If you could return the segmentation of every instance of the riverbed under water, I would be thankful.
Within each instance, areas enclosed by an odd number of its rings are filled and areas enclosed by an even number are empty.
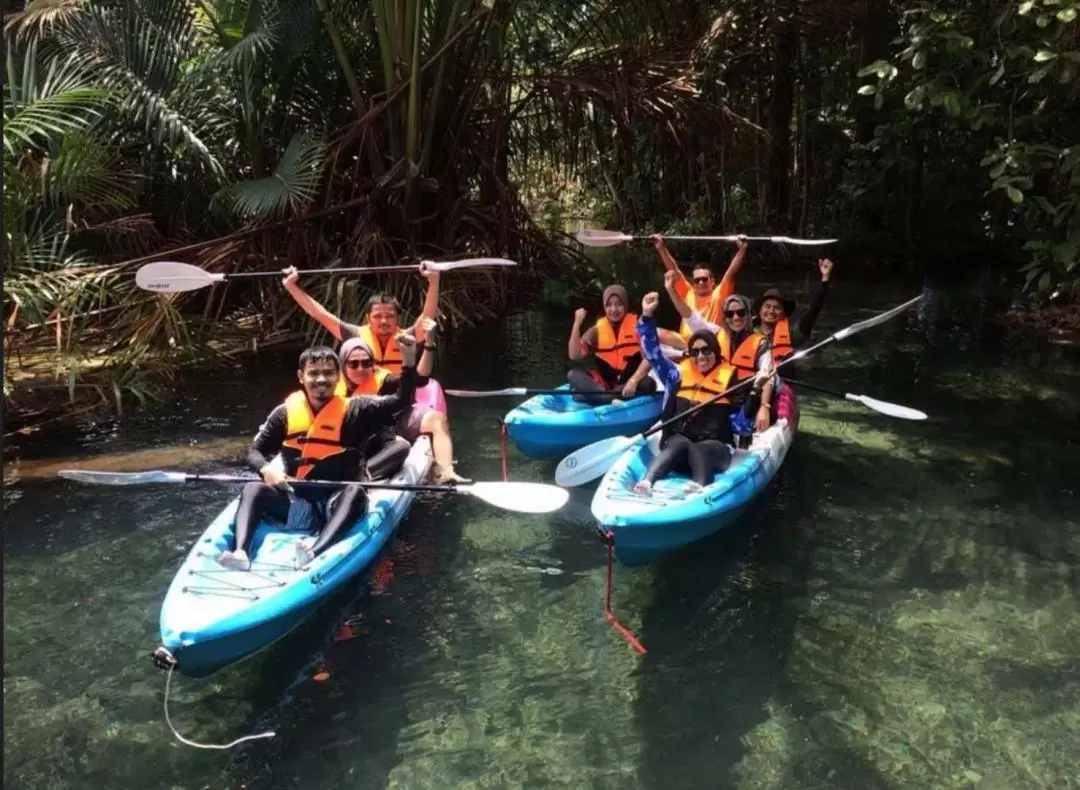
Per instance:
[[[260,368],[189,386],[175,402],[115,421],[88,424],[68,443],[29,448],[4,473],[4,785],[9,788],[549,788],[797,790],[803,788],[1080,788],[1080,474],[1080,366],[1071,351],[1012,334],[986,321],[984,301],[927,289],[918,310],[809,360],[799,373],[810,382],[911,405],[932,415],[926,423],[899,422],[827,396],[803,392],[801,432],[776,482],[736,528],[648,568],[614,570],[615,610],[650,650],[639,656],[603,619],[605,553],[589,522],[590,490],[576,490],[567,508],[549,517],[516,516],[465,498],[419,498],[375,572],[332,600],[309,623],[267,651],[204,681],[176,678],[170,712],[182,734],[216,743],[272,728],[279,735],[225,752],[196,750],[174,742],[162,717],[164,674],[151,665],[161,599],[184,554],[235,491],[215,487],[97,488],[51,478],[63,466],[241,471],[244,448],[261,420],[294,383],[292,357],[265,357]],[[439,376],[447,387],[551,386],[561,378],[569,315],[524,314],[456,336]],[[505,400],[457,400],[449,404],[460,469],[478,479],[500,479],[499,418],[514,404]],[[837,284],[818,326],[819,337],[912,296],[908,291]],[[555,462],[532,462],[510,449],[510,478],[551,482]]]

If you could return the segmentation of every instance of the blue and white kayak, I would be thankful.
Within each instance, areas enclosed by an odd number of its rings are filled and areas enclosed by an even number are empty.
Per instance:
[[[632,435],[646,429],[660,417],[663,395],[643,396],[599,406],[591,406],[573,399],[568,384],[556,389],[567,391],[566,395],[537,395],[527,400],[506,414],[504,419],[509,437],[523,454],[540,459],[560,457],[594,442],[622,435]]]
[[[415,492],[372,488],[368,492],[368,511],[346,534],[305,568],[295,568],[296,542],[311,532],[268,521],[259,524],[251,546],[252,566],[248,571],[229,570],[215,562],[232,534],[239,497],[228,505],[204,532],[176,574],[164,600],[160,615],[161,646],[177,661],[176,670],[188,676],[204,676],[255,653],[284,636],[307,618],[321,602],[369,566],[376,558],[406,514],[414,498]],[[429,438],[423,435],[414,444],[401,470],[390,481],[401,484],[424,483],[433,462]]]
[[[601,528],[612,533],[615,557],[624,565],[635,566],[646,564],[665,554],[681,549],[733,523],[745,509],[768,485],[782,464],[793,441],[798,426],[798,410],[791,387],[784,387],[777,405],[780,416],[767,431],[755,435],[749,448],[736,450],[729,468],[700,490],[687,493],[690,478],[676,474],[655,482],[650,495],[636,493],[632,487],[642,479],[650,463],[659,451],[660,433],[655,434],[626,451],[604,475],[593,497],[591,511]]]

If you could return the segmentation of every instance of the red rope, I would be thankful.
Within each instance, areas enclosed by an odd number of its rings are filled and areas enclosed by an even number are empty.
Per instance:
[[[604,529],[601,533],[601,539],[607,544],[607,561],[604,611],[606,620],[620,635],[624,637],[631,647],[643,655],[647,653],[646,648],[631,631],[619,622],[612,609],[612,586],[614,553],[614,538],[613,533]]]
[[[505,422],[500,421],[500,445],[501,455],[502,479],[504,482],[509,480],[508,469],[508,430]]]

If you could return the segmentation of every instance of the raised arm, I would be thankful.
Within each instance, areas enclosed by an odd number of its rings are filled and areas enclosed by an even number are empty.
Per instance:
[[[649,363],[664,383],[668,393],[676,392],[681,377],[678,367],[665,357],[660,344],[655,317],[655,312],[659,304],[659,294],[654,291],[645,295],[642,301],[642,313],[638,321],[637,329],[639,334],[643,361]]]
[[[667,272],[673,272],[676,278],[674,286],[675,292],[680,300],[684,299],[691,289],[691,285],[683,273],[679,268],[677,262],[668,250],[661,234],[654,234],[651,238],[656,249],[664,265]]]
[[[574,319],[568,342],[568,357],[572,360],[581,360],[585,355],[585,350],[582,342],[591,343],[592,335],[595,335],[594,326],[587,330],[583,336],[581,332],[581,327],[587,313],[584,308],[580,308],[575,311]]]
[[[748,248],[748,243],[745,235],[738,235],[736,243],[737,247],[736,252],[728,266],[720,282],[714,291],[713,298],[722,302],[735,293],[737,277],[745,261]]]
[[[834,263],[828,259],[820,259],[818,264],[821,275],[821,282],[812,297],[806,313],[800,320],[798,326],[799,338],[792,338],[798,342],[809,338],[821,310],[829,288],[829,281]]]
[[[283,270],[284,278],[283,283],[286,290],[303,311],[315,320],[338,340],[342,340],[341,323],[339,318],[331,313],[322,305],[303,290],[298,283],[299,275],[295,267],[289,267]]]
[[[428,280],[428,287],[419,320],[428,319],[435,320],[438,315],[438,306],[440,294],[439,286],[440,282],[440,274],[438,271],[421,268],[421,274]]]
[[[680,271],[668,269],[664,276],[664,283],[666,291],[679,314],[683,319],[688,321],[691,315],[692,309],[686,302],[684,297],[687,292],[685,287],[680,294],[679,286],[680,278],[684,281],[686,281]]]

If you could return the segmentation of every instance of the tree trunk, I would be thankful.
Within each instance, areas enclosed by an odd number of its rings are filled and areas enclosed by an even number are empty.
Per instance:
[[[766,222],[777,230],[787,230],[790,223],[791,177],[792,151],[791,132],[798,52],[798,32],[795,19],[796,5],[794,0],[778,0],[775,6],[775,16],[772,28],[772,80],[768,114],[769,149],[766,203]]]

